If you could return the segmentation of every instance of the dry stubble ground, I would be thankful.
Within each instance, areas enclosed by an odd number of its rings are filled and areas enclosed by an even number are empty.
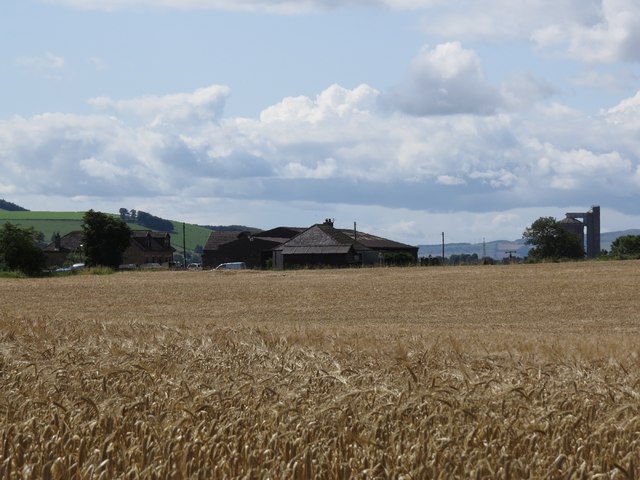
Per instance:
[[[637,262],[585,263],[473,267],[252,272],[158,272],[38,279],[1,279],[0,288],[0,478],[634,478],[640,475],[640,377],[638,351],[640,327],[639,266]]]

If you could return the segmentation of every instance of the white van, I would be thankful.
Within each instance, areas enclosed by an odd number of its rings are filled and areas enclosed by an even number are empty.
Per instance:
[[[246,263],[244,262],[230,262],[228,263],[223,263],[219,265],[214,269],[216,270],[237,270],[246,269]]]

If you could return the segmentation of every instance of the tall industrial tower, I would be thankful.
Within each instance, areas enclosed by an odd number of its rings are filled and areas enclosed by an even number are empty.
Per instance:
[[[600,206],[593,206],[590,211],[583,213],[578,213],[572,212],[566,213],[566,219],[561,222],[564,228],[577,234],[580,238],[584,245],[585,235],[586,237],[586,258],[596,258],[600,253],[601,249],[600,234]],[[585,234],[586,227],[586,236]]]

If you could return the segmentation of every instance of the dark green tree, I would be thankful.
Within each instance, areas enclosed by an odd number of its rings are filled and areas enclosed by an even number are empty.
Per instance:
[[[143,211],[138,210],[136,220],[137,223],[151,229],[159,231],[166,231],[170,232],[174,231],[173,223],[169,220],[164,219],[160,217],[155,216]]]
[[[28,210],[11,202],[9,202],[3,199],[0,199],[0,210],[13,211],[28,211]]]
[[[411,265],[415,263],[415,259],[411,254],[404,252],[400,252],[396,253],[385,253],[384,256],[385,265],[404,266]]]
[[[36,275],[41,273],[45,267],[45,257],[44,253],[38,245],[38,233],[32,228],[20,228],[8,222],[0,229],[0,267],[12,271],[20,271],[27,275]]]
[[[103,266],[117,268],[122,262],[122,257],[123,253],[130,244],[131,231],[128,225],[119,218],[103,213],[90,210],[83,215],[83,247],[87,265],[90,266]]]
[[[533,247],[529,252],[529,257],[535,260],[540,260],[549,259],[553,260],[566,259],[580,259],[584,257],[584,248],[580,241],[579,236],[563,228],[561,223],[552,217],[541,217],[525,230],[523,236],[527,245],[532,245]]]
[[[620,258],[640,258],[640,235],[626,235],[616,238],[611,245],[611,255]]]

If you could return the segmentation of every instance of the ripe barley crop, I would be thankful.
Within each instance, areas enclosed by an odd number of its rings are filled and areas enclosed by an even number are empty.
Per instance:
[[[277,272],[179,272],[0,280],[0,478],[328,478],[637,478],[640,453],[640,374],[638,354],[640,311],[636,297],[637,263],[630,262],[530,266]]]

